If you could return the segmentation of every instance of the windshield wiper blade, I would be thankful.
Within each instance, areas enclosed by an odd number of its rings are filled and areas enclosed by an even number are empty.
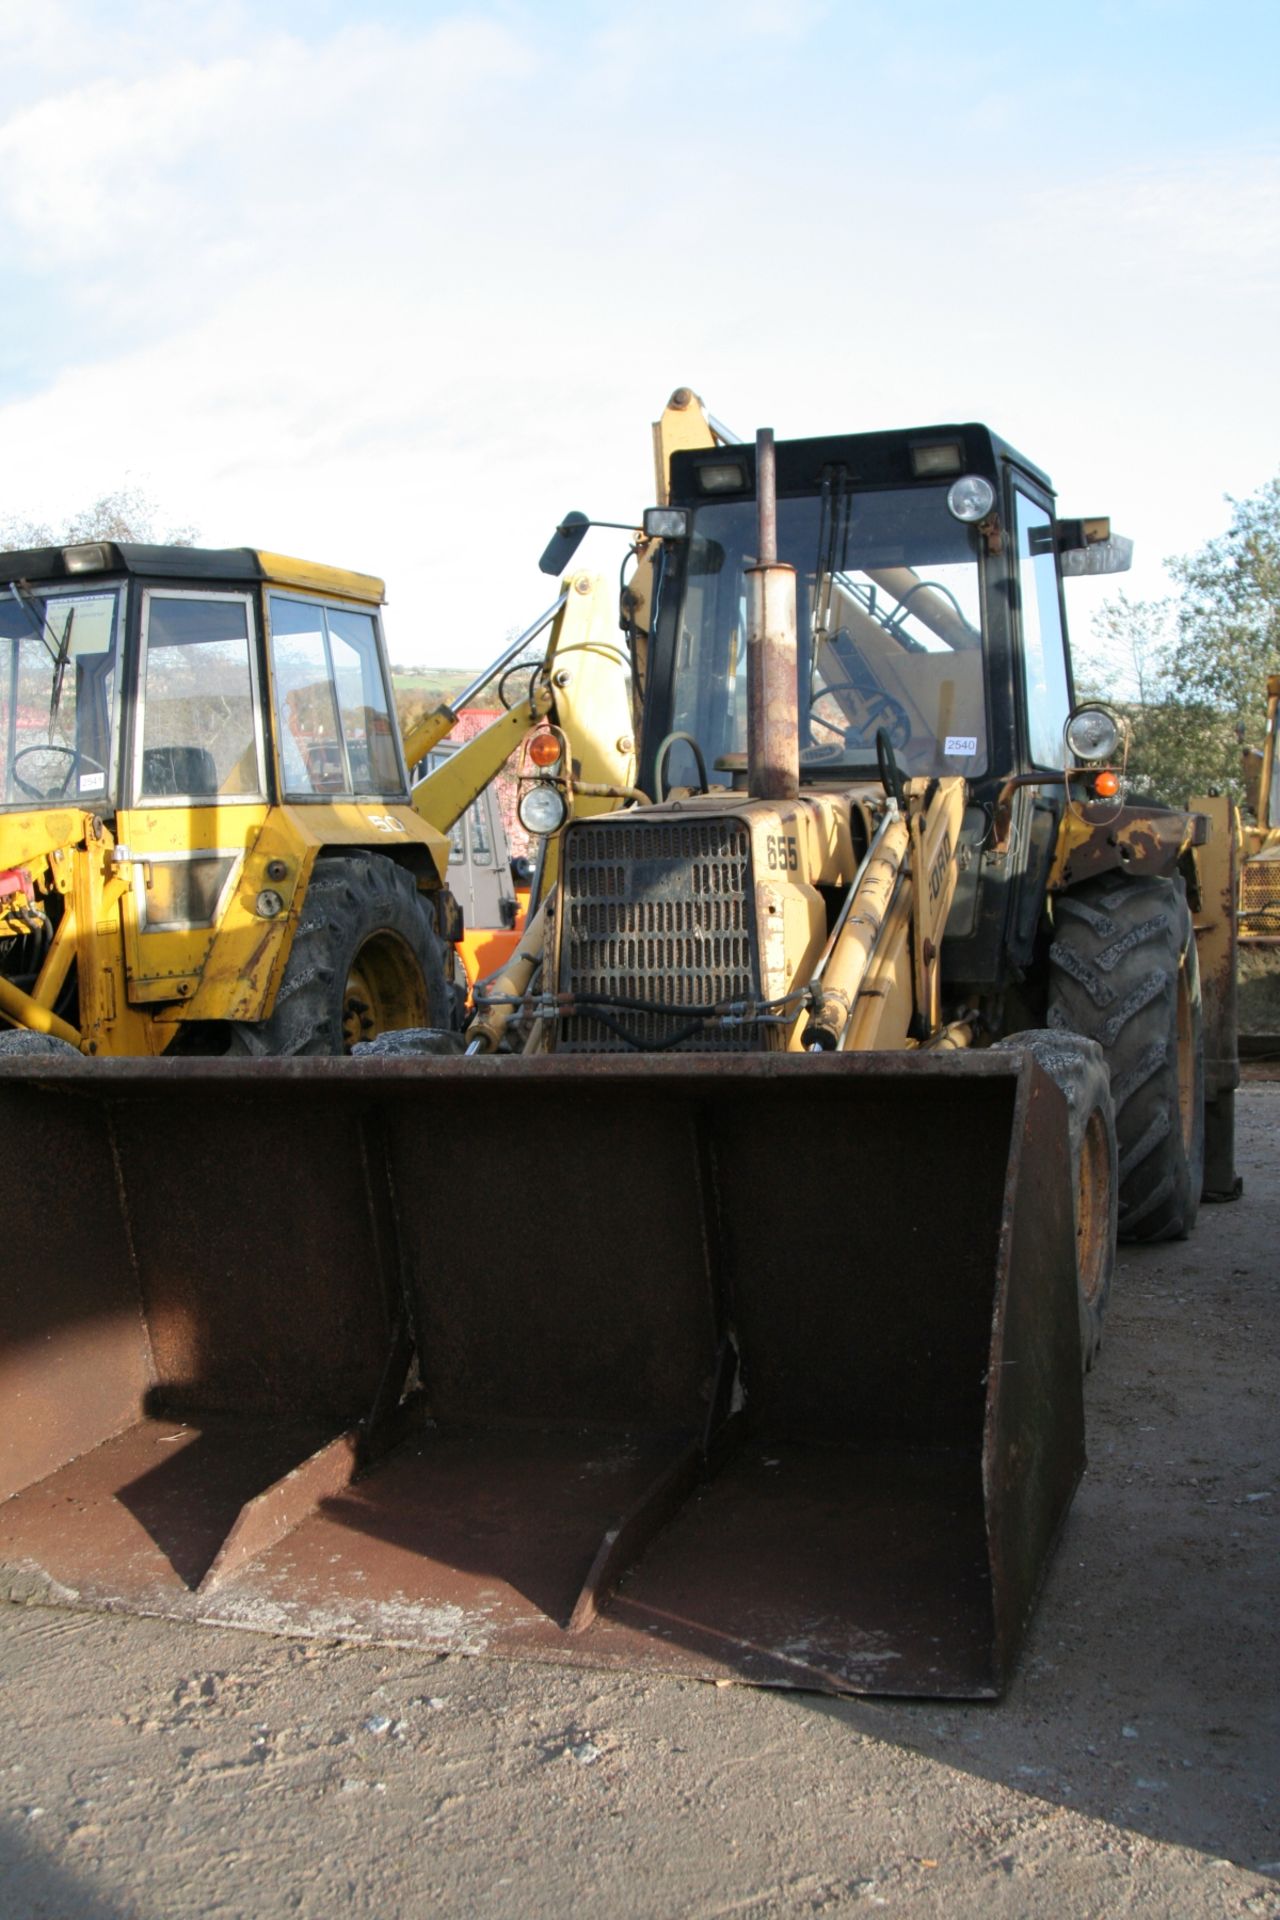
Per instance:
[[[68,607],[65,626],[55,654],[48,729],[51,736],[59,708],[66,667],[70,654],[71,637],[76,608],[73,602]]]
[[[58,663],[59,645],[52,637],[52,629],[46,615],[37,612],[33,600],[29,598],[24,582],[9,582],[9,593],[22,610],[36,635],[45,647],[56,669]]]
[[[74,603],[68,606],[66,622],[61,637],[57,638],[46,611],[38,612],[24,582],[9,582],[9,593],[23,610],[33,630],[48,652],[53,670],[48,730],[51,734],[59,708],[66,667],[70,654],[71,635],[76,611]]]

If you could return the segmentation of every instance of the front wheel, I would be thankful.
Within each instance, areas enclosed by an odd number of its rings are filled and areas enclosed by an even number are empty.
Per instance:
[[[307,889],[294,939],[272,1013],[264,1021],[234,1025],[229,1051],[254,1056],[349,1054],[355,1045],[404,1028],[450,1027],[452,999],[446,977],[443,947],[429,910],[410,874],[383,855],[360,853],[318,858]]]
[[[1200,985],[1193,924],[1181,878],[1107,874],[1055,898],[1055,931],[1050,953],[1049,1026],[1084,1035],[1102,1045],[1110,1073],[1120,1157],[1120,1237],[1153,1242],[1188,1235],[1194,1223],[1204,1178],[1204,1072]]]

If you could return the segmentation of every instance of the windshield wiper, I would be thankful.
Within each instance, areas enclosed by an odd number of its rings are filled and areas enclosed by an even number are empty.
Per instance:
[[[38,613],[33,599],[29,597],[24,582],[9,582],[9,593],[22,610],[37,637],[45,647],[56,669],[60,646],[52,637],[53,631],[46,614]]]
[[[9,587],[10,594],[23,610],[33,630],[48,652],[53,670],[48,726],[47,730],[51,735],[58,712],[67,663],[70,656],[70,644],[76,609],[74,603],[68,606],[66,622],[60,639],[56,637],[46,610],[38,611],[23,582],[10,582]]]
[[[829,619],[836,578],[846,565],[853,501],[848,472],[843,465],[825,468],[822,477],[812,623],[812,652],[815,659],[820,641],[830,638]]]
[[[51,693],[48,730],[51,736],[59,708],[66,667],[70,654],[71,635],[76,611],[75,604],[68,606],[66,623],[53,660],[53,682]]]

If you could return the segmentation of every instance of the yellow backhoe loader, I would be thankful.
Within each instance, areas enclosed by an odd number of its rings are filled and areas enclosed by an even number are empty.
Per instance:
[[[1240,943],[1239,1016],[1241,1050],[1273,1056],[1280,1051],[1280,780],[1277,776],[1276,744],[1280,703],[1280,672],[1268,675],[1265,738],[1262,750],[1245,750],[1244,765],[1247,807],[1253,818],[1240,827],[1239,939]]]
[[[62,1043],[94,1056],[220,1054],[249,1057],[342,1052],[389,1029],[451,1025],[459,911],[448,885],[449,829],[551,706],[550,677],[592,686],[591,709],[616,735],[630,724],[620,656],[602,595],[566,589],[539,622],[504,651],[498,670],[550,628],[546,652],[509,712],[411,791],[405,772],[446,735],[458,715],[442,707],[398,740],[380,617],[380,580],[257,551],[100,544],[0,555],[0,1054]],[[612,749],[601,771],[629,774],[629,757]]]
[[[680,389],[658,427],[658,488],[621,601],[637,725],[611,733],[553,672],[538,753],[521,764],[521,819],[545,838],[528,927],[505,973],[479,986],[466,1035],[384,1035],[350,1059],[0,1061],[0,1122],[24,1150],[0,1160],[8,1217],[40,1224],[3,1297],[0,1559],[7,1592],[279,1630],[876,1693],[983,1697],[1001,1692],[1084,1462],[1081,1374],[1097,1350],[1117,1230],[1149,1239],[1188,1232],[1202,1191],[1231,1191],[1233,840],[1228,819],[1124,805],[1122,725],[1105,707],[1073,704],[1061,579],[1124,559],[1105,522],[1061,519],[1044,472],[975,425],[740,445]],[[514,1259],[510,1211],[479,1196],[520,1183],[532,1224]],[[586,522],[564,520],[544,562],[561,573]],[[632,765],[609,775],[586,726]],[[227,1192],[212,1191],[234,1141]]]

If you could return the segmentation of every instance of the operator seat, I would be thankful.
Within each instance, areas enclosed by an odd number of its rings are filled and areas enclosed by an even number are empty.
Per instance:
[[[202,747],[172,745],[144,749],[142,760],[142,797],[215,797],[220,789],[216,762],[208,749]]]

